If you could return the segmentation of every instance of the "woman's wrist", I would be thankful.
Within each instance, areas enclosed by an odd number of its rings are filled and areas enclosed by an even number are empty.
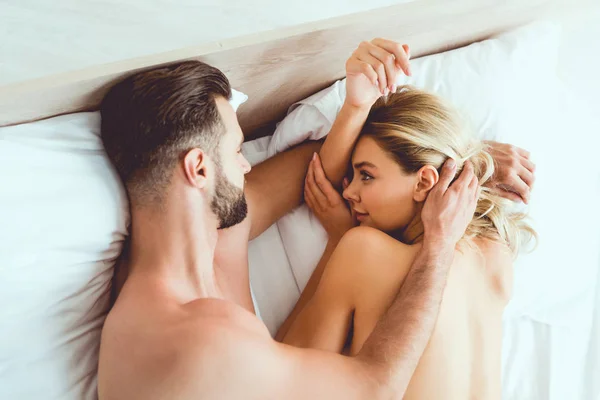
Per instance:
[[[366,104],[360,105],[352,104],[346,101],[345,100],[340,111],[340,114],[344,113],[349,116],[355,118],[366,119],[370,111],[372,104]]]

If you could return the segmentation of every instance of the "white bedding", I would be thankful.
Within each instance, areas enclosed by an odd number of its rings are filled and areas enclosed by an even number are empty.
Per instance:
[[[600,62],[593,63],[585,51],[595,44],[591,28],[582,35],[568,37],[564,44],[561,71],[569,85],[567,95],[554,111],[548,111],[549,116],[563,114],[563,123],[546,132],[546,142],[566,155],[581,154],[580,162],[571,162],[572,158],[549,158],[538,161],[554,168],[556,174],[538,175],[541,179],[567,189],[552,201],[556,214],[544,221],[551,229],[554,219],[571,218],[576,230],[564,233],[564,239],[544,246],[554,246],[557,258],[546,258],[549,267],[539,261],[529,273],[523,273],[515,288],[521,295],[520,307],[511,306],[505,319],[503,366],[505,400],[527,400],[600,399],[600,275],[600,256],[600,232],[597,208],[600,203],[600,173],[596,168],[599,124],[593,125],[583,103],[598,104]],[[21,259],[28,268],[48,267],[42,273],[15,276],[13,289],[6,278],[0,296],[3,300],[2,321],[16,321],[14,303],[27,310],[19,318],[56,318],[67,325],[72,323],[73,315],[84,307],[98,316],[90,324],[96,333],[78,331],[69,326],[72,337],[39,324],[23,331],[8,330],[5,323],[0,329],[0,398],[41,398],[25,395],[32,392],[51,394],[60,387],[61,399],[95,398],[95,376],[92,370],[77,369],[82,365],[92,365],[97,349],[87,341],[97,343],[97,329],[103,317],[100,308],[105,307],[105,296],[96,303],[77,302],[77,297],[97,289],[94,279],[108,280],[107,269],[118,251],[111,246],[109,252],[91,266],[97,269],[85,271],[86,264],[75,262],[72,269],[61,276],[55,275],[56,267],[49,258],[24,251]],[[279,227],[275,225],[249,245],[249,253],[251,282],[257,309],[271,333],[275,332],[301,293]],[[105,223],[94,212],[106,206],[106,202],[116,202],[115,207],[123,207],[123,198],[105,197],[106,193],[121,193],[92,136],[78,143],[90,147],[94,154],[91,169],[98,168],[102,171],[79,177],[81,185],[72,189],[75,193],[94,179],[107,179],[106,192],[87,201],[61,204],[61,208],[39,208],[34,214],[48,222],[59,215],[56,210],[63,212],[80,211],[85,218]],[[46,315],[43,308],[33,312],[17,288],[48,283],[56,284],[64,298],[77,304],[74,308],[61,300],[58,308],[49,301]],[[253,165],[267,157],[271,139],[264,138],[244,144],[243,150]],[[41,188],[52,187],[49,180],[40,185],[35,181],[50,171],[41,163],[39,170],[19,170],[20,164],[15,162],[15,170],[22,174],[31,173],[28,182]],[[59,343],[46,355],[59,362],[62,369],[55,368],[56,364],[35,363],[39,353],[36,346],[53,344]],[[59,285],[71,282],[64,279],[82,279],[81,291],[66,292]],[[42,240],[59,242],[66,238],[50,225]],[[65,163],[62,171],[85,173],[78,165]],[[16,218],[8,208],[0,211],[5,218],[2,223]],[[63,348],[78,339],[82,345],[73,352]],[[7,263],[0,265],[0,275],[12,273]],[[0,243],[7,251],[16,249],[6,240]],[[121,233],[101,242],[121,241]],[[37,158],[30,166],[50,159],[45,155]],[[15,174],[4,187],[14,187]],[[582,36],[591,40],[588,45],[581,45]],[[545,307],[532,308],[542,298]],[[6,144],[7,137],[0,137],[0,148]],[[81,151],[72,158],[82,163]],[[595,38],[600,34],[600,29],[594,25]],[[127,222],[119,220],[116,225],[124,227]],[[60,221],[51,223],[64,229]],[[573,110],[583,114],[574,118]],[[560,302],[553,304],[550,300],[559,298]],[[69,204],[75,204],[73,210],[68,210]],[[527,137],[522,143],[527,148]],[[68,115],[61,120],[70,121]],[[62,143],[58,139],[52,146]],[[45,293],[38,288],[36,294]]]

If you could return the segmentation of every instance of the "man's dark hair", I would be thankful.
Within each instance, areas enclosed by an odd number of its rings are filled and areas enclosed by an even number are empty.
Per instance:
[[[101,103],[101,135],[106,151],[126,186],[131,200],[140,203],[160,201],[170,180],[174,166],[185,152],[197,147],[217,158],[216,149],[225,130],[215,100],[218,95],[228,100],[232,94],[229,81],[220,70],[199,61],[188,61],[134,74],[113,86]]]

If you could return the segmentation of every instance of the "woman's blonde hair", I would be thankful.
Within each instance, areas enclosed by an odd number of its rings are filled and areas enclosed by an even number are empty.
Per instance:
[[[483,186],[494,174],[494,162],[484,143],[473,136],[461,123],[461,119],[455,110],[437,96],[408,86],[401,86],[396,93],[380,98],[372,108],[361,134],[373,138],[379,146],[391,155],[406,173],[415,173],[428,164],[439,170],[449,157],[457,162],[457,177],[467,159],[472,162],[475,174]],[[476,238],[483,238],[502,243],[508,246],[515,256],[521,245],[537,235],[525,220],[526,214],[510,212],[511,202],[498,195],[494,190],[484,186],[479,197],[474,217],[469,225],[463,238],[471,241]]]

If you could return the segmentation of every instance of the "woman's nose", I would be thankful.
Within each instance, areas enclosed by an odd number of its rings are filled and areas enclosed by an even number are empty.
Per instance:
[[[342,194],[344,199],[351,201],[358,202],[358,198],[357,193],[355,189],[354,180],[352,180],[349,185],[346,189],[344,189]]]

